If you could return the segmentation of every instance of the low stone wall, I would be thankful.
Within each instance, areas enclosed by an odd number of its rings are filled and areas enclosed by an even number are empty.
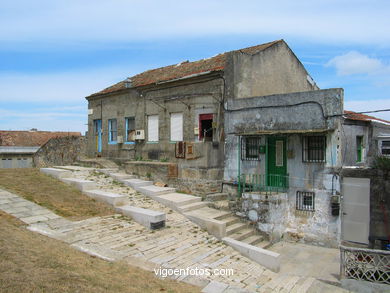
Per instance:
[[[315,211],[302,211],[296,210],[295,203],[296,203],[295,190],[290,190],[289,193],[281,193],[270,195],[251,193],[244,193],[241,200],[241,207],[239,211],[242,216],[257,224],[259,230],[268,234],[272,243],[282,240],[306,243],[310,243],[322,246],[331,247],[338,247],[339,240],[340,222],[339,216],[332,216],[330,206],[330,196],[325,190],[315,190]]]
[[[51,139],[45,144],[34,154],[33,159],[33,163],[35,167],[45,167],[59,165],[67,165],[72,164],[78,160],[85,155],[86,143],[85,137],[77,136],[67,136],[65,137],[59,137]]]

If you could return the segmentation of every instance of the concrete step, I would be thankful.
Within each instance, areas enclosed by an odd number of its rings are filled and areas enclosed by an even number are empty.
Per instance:
[[[153,182],[151,181],[147,181],[139,179],[126,179],[122,181],[122,183],[133,188],[134,189],[138,191],[138,188],[141,187],[146,186],[153,185]]]
[[[133,220],[150,229],[155,229],[156,227],[160,228],[165,226],[166,216],[166,214],[162,212],[132,206],[128,205],[124,206],[118,207],[117,206],[116,211],[124,215],[131,217]]]
[[[217,216],[213,217],[213,218],[217,220],[222,220],[231,216],[232,216],[232,213],[229,211],[217,210],[218,212],[214,214]],[[212,210],[216,211],[215,209]]]
[[[240,219],[238,217],[232,216],[228,216],[230,217],[225,218],[220,221],[225,222],[227,227],[236,223],[240,222]]]
[[[238,222],[240,223],[236,223],[227,227],[226,230],[226,235],[230,237],[230,235],[234,234],[235,232],[240,231],[246,228],[247,226],[247,224],[246,223]]]
[[[123,180],[130,179],[134,179],[137,177],[134,175],[132,175],[124,173],[108,173],[108,175],[114,179],[119,181],[121,182]]]
[[[72,172],[68,170],[52,168],[40,168],[40,172],[58,179],[61,178],[67,178],[72,177]]]
[[[83,192],[83,191],[97,189],[97,186],[95,182],[93,181],[75,178],[60,178],[60,180],[67,184],[75,186],[78,189]]]
[[[220,201],[209,202],[209,207],[219,210],[230,211],[229,205],[229,201],[227,200],[218,200]]]
[[[128,204],[129,202],[128,196],[104,191],[100,190],[88,190],[84,191],[84,193],[89,196],[99,201],[107,203],[115,207],[118,206],[122,206]]]
[[[216,201],[227,200],[228,196],[228,194],[226,193],[214,193],[206,195],[206,200],[209,201]]]
[[[218,220],[221,220],[230,216],[231,216],[231,213],[226,211],[217,210],[212,208],[206,207],[204,207],[196,211],[197,213],[202,215],[202,217]]]
[[[200,197],[184,194],[178,193],[172,192],[174,193],[169,193],[153,197],[153,199],[170,208],[178,211],[178,207],[187,205],[198,202],[202,202]]]
[[[251,236],[255,234],[254,230],[250,228],[243,228],[228,236],[231,238],[240,241]]]
[[[241,240],[241,241],[251,245],[258,246],[256,245],[260,243],[264,240],[262,236],[260,235],[252,235],[246,238]]]
[[[266,240],[265,240],[261,241],[262,242],[256,244],[255,246],[259,247],[263,249],[267,249],[272,246],[272,243]]]
[[[161,187],[153,185],[147,185],[149,186],[144,186],[138,187],[138,191],[142,193],[147,196],[152,197],[165,194],[172,193],[176,191],[176,189],[171,187]]]
[[[197,210],[203,208],[207,206],[207,202],[195,202],[197,203],[193,203],[186,205],[185,205],[178,207],[179,212],[187,212]]]

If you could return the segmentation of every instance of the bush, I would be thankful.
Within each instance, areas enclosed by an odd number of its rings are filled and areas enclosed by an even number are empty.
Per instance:
[[[388,157],[382,156],[378,156],[374,159],[372,168],[379,169],[385,171],[390,171],[390,158]]]

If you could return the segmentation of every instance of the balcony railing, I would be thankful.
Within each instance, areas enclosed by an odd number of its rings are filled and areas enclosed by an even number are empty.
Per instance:
[[[264,192],[268,193],[275,192],[287,192],[289,185],[289,175],[269,174],[241,174],[238,179],[238,192],[240,197],[243,192]]]
[[[341,257],[340,268],[340,277],[346,279],[353,279],[379,283],[384,284],[390,284],[390,251],[358,248],[340,246]]]

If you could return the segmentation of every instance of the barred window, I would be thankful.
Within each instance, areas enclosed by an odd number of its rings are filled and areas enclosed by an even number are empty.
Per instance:
[[[314,211],[315,209],[315,194],[314,192],[298,191],[297,190],[296,197],[296,210],[309,211]]]
[[[381,151],[381,155],[388,156],[390,156],[390,140],[386,140],[388,141],[381,141],[381,145],[380,149]]]
[[[241,142],[241,160],[260,160],[260,148],[261,138],[259,137],[242,137]]]
[[[326,144],[326,137],[324,136],[307,136],[303,137],[303,161],[306,162],[325,162]]]

